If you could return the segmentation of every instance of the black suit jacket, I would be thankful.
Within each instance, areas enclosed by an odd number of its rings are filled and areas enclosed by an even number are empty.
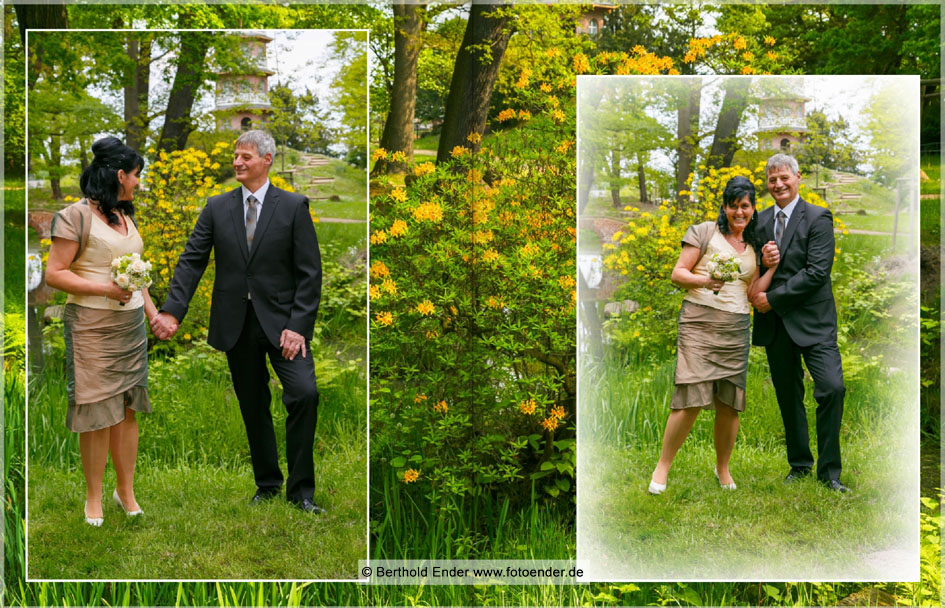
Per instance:
[[[767,293],[768,302],[773,309],[767,313],[754,312],[753,345],[766,346],[774,339],[776,316],[781,318],[785,328],[795,344],[802,347],[837,340],[837,318],[830,277],[835,253],[835,242],[832,216],[829,210],[808,203],[800,198],[782,235],[780,250],[781,258]],[[775,212],[779,208],[775,205],[759,213],[759,225],[764,243],[774,239]],[[761,265],[761,273],[771,271]]]
[[[228,351],[234,346],[241,333],[247,305],[247,294],[251,294],[254,311],[269,341],[278,347],[282,331],[286,328],[302,335],[311,342],[320,297],[322,273],[319,248],[306,197],[277,188],[270,183],[258,220],[252,250],[248,251],[241,188],[210,198],[201,213],[175,269],[167,300],[161,308],[181,321],[186,315],[190,300],[207,265],[211,251],[215,254],[216,271],[212,295],[208,343],[219,350]]]

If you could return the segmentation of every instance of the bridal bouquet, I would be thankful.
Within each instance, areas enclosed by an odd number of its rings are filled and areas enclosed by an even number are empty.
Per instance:
[[[114,259],[111,264],[111,276],[115,283],[123,289],[131,291],[137,291],[150,286],[152,282],[151,275],[152,264],[142,259],[139,253],[131,253]]]
[[[736,280],[740,277],[742,271],[739,259],[735,255],[724,253],[716,253],[711,256],[710,261],[706,263],[706,268],[711,278],[728,282]],[[719,291],[713,291],[714,295],[718,295]]]

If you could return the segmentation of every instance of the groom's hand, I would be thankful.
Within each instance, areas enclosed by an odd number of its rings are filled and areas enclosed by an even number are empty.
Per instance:
[[[776,266],[780,260],[780,253],[777,244],[773,241],[769,241],[762,246],[761,255],[764,266],[770,269]]]
[[[159,312],[151,322],[152,331],[156,337],[162,340],[168,340],[175,334],[179,326],[177,319],[169,313],[165,312]]]
[[[752,298],[752,303],[756,309],[763,313],[769,312],[772,308],[767,299],[766,292],[759,292]]]
[[[305,339],[302,335],[290,330],[286,329],[281,333],[280,344],[283,357],[288,360],[293,360],[297,354],[301,353],[302,360],[306,357],[306,348]]]

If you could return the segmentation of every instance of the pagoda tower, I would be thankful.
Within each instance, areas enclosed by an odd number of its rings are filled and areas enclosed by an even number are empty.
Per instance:
[[[266,123],[271,112],[268,77],[276,73],[268,68],[267,45],[274,39],[262,34],[239,34],[240,42],[239,46],[244,57],[246,65],[250,67],[237,71],[217,71],[217,82],[214,111],[218,131],[224,130],[243,131],[259,127]]]
[[[780,151],[786,153],[794,153],[803,140],[807,133],[805,104],[812,99],[799,96],[789,95],[761,98],[759,102],[758,127],[754,133],[758,139],[760,151]]]

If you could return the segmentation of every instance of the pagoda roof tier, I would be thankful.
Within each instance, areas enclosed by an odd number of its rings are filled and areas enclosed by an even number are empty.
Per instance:
[[[233,111],[266,110],[272,110],[271,104],[251,103],[231,103],[225,104],[217,105],[212,112]]]
[[[243,71],[238,72],[232,71],[221,71],[215,72],[216,75],[221,76],[238,76],[242,77],[255,75],[260,76],[273,76],[276,72],[267,68],[256,68],[253,72]]]

